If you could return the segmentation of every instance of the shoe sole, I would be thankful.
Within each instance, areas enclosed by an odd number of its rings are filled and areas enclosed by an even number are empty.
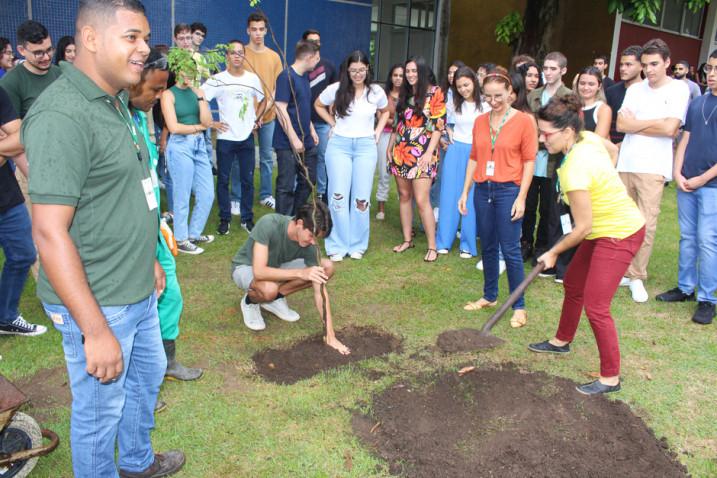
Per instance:
[[[266,308],[263,304],[259,306],[268,312],[272,314],[281,320],[288,322],[295,322],[299,320],[301,315],[297,315],[294,319],[294,317],[288,318],[284,316],[278,314],[273,310],[267,307]]]
[[[557,351],[543,350],[532,348],[530,346],[526,347],[531,351],[537,353],[551,354],[558,355],[563,355],[568,354],[571,352],[569,351]]]
[[[178,249],[178,252],[185,254],[192,255],[198,255],[203,253],[204,251],[205,250],[193,251],[187,251],[180,249]]]
[[[203,376],[203,370],[198,377],[190,379],[186,379],[178,378],[177,376],[173,375],[166,375],[164,376],[165,380],[181,382],[190,381],[196,381],[202,378]]]
[[[23,336],[32,337],[42,335],[47,332],[47,329],[46,329],[42,331],[29,332],[23,333],[25,332],[18,332],[0,331],[0,335],[10,335]]]
[[[593,393],[588,393],[581,390],[579,386],[576,386],[575,389],[581,394],[586,396],[601,395],[608,393],[612,393],[617,392],[621,390],[621,387],[617,388],[618,389],[603,392]]]

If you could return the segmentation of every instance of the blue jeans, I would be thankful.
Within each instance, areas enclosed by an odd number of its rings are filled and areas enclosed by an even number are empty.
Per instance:
[[[268,197],[272,196],[272,181],[273,161],[272,148],[273,138],[276,121],[274,120],[263,124],[258,130],[259,149],[260,161],[260,186],[259,199],[262,200]]]
[[[202,234],[211,210],[214,199],[214,187],[211,163],[207,153],[205,137],[202,133],[187,135],[176,134],[171,136],[166,149],[167,163],[173,180],[174,214],[173,226],[176,240],[180,241],[197,238]],[[190,198],[193,192],[195,197],[194,209],[188,226]]]
[[[166,195],[167,201],[167,211],[173,212],[173,186],[171,177],[169,173],[165,154],[159,154],[157,166],[157,174],[165,186]]]
[[[154,462],[154,454],[149,435],[154,426],[154,409],[166,367],[166,359],[162,344],[155,293],[147,298],[132,305],[100,307],[108,325],[121,347],[123,359],[123,371],[116,381],[104,384],[87,373],[84,338],[80,329],[66,307],[59,305],[43,304],[46,313],[62,336],[62,342],[73,399],[72,403],[70,436],[74,476],[80,478],[92,477],[103,478],[119,477],[115,461],[115,445],[117,441],[119,452],[119,467],[125,471],[136,472],[143,471]]]
[[[329,139],[326,154],[326,163],[328,179],[328,202],[333,224],[331,234],[325,239],[325,246],[328,255],[338,254],[342,256],[355,252],[364,253],[368,247],[370,223],[370,199],[377,160],[377,149],[374,137],[351,138],[334,135]]]
[[[314,123],[314,127],[319,139],[319,143],[317,147],[317,169],[316,190],[319,195],[327,195],[327,183],[328,179],[327,174],[327,169],[325,159],[325,155],[329,139],[330,125],[323,123]]]
[[[314,147],[306,151],[301,155],[309,173],[308,182],[303,167],[299,163],[292,150],[288,149],[276,149],[278,169],[276,183],[276,213],[292,216],[296,213],[297,208],[306,203],[310,195],[312,187],[316,180],[317,147]]]
[[[14,321],[19,315],[18,307],[21,295],[30,269],[36,259],[37,254],[32,239],[31,221],[25,204],[21,203],[0,214],[0,246],[3,250],[5,261],[0,278],[0,324],[5,325]]]
[[[241,202],[241,173],[238,161],[234,161],[232,165],[230,176],[231,188],[229,194],[231,202]],[[253,137],[251,137],[252,151],[252,159],[254,162],[254,144]],[[219,160],[218,157],[219,154],[217,146],[217,164]],[[256,164],[252,163],[252,168],[253,170]],[[218,164],[217,169],[218,171]]]
[[[697,288],[697,301],[717,303],[714,295],[717,288],[717,188],[709,187],[702,187],[692,192],[686,193],[678,189],[677,195],[678,215],[680,230],[678,278],[678,288],[688,295]]]
[[[480,238],[484,271],[484,298],[489,301],[497,301],[498,291],[499,267],[499,247],[503,254],[506,265],[510,292],[514,291],[524,278],[524,271],[520,243],[522,228],[522,219],[515,221],[511,221],[511,211],[513,204],[519,193],[520,187],[514,183],[497,183],[488,181],[475,185],[474,202],[478,220],[478,229]],[[523,295],[513,304],[513,309],[526,309]]]
[[[217,140],[216,146],[217,160],[217,197],[220,219],[231,221],[231,209],[229,189],[230,178],[232,185],[232,196],[235,192],[236,183],[240,182],[241,223],[253,220],[254,173],[255,161],[253,136],[250,136],[243,141]]]
[[[477,222],[474,204],[474,186],[470,187],[466,208],[468,214],[462,217],[458,210],[457,203],[462,193],[467,165],[471,149],[471,144],[456,142],[450,145],[442,161],[442,183],[440,189],[439,218],[436,239],[437,249],[450,249],[454,242],[459,223],[461,224],[460,251],[469,251],[472,256],[477,256],[476,233]]]

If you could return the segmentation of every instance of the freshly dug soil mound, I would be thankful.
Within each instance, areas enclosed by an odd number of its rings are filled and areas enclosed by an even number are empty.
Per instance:
[[[294,344],[289,349],[270,349],[259,351],[252,357],[259,374],[268,381],[284,384],[291,384],[324,371],[339,367],[346,364],[401,350],[401,340],[395,336],[382,331],[370,328],[349,327],[341,331],[336,331],[337,337],[352,350],[349,355],[342,355],[325,344],[321,335],[310,337]]]
[[[443,353],[469,352],[484,349],[489,349],[494,348],[505,342],[501,339],[492,335],[485,336],[481,335],[479,329],[463,328],[465,329],[451,330],[441,333],[438,337],[437,342],[437,346]]]
[[[575,383],[541,373],[523,373],[510,366],[504,369],[477,369],[460,377],[456,372],[419,380],[426,384],[417,386],[404,382],[398,383],[374,398],[371,417],[356,413],[353,419],[353,429],[360,439],[390,463],[390,472],[411,477],[591,477],[687,477],[685,467],[678,463],[663,441],[658,441],[651,430],[621,402],[612,402],[602,397],[586,397],[575,391]]]

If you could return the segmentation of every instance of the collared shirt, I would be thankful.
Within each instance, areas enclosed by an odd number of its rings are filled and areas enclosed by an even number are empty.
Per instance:
[[[145,186],[151,186],[148,149],[141,134],[131,129],[133,125],[127,106],[127,92],[122,92],[115,97],[103,91],[86,75],[69,63],[62,63],[63,75],[49,87],[31,108],[22,125],[22,138],[32,170],[29,190],[33,203],[70,206],[75,210],[69,233],[79,253],[91,289],[100,306],[133,304],[147,298],[155,288],[153,271],[158,227],[157,209],[150,209],[149,195],[145,195]],[[62,303],[41,267],[37,291],[41,301],[51,304]]]

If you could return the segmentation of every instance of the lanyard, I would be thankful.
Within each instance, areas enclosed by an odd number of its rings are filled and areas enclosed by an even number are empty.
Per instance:
[[[142,162],[141,148],[135,124],[127,107],[122,101],[116,98],[114,102],[108,98],[107,103],[119,114],[126,126],[129,132],[135,147],[137,157],[140,162]],[[117,102],[121,104],[126,113],[126,116],[117,105]]]
[[[498,128],[495,133],[491,125],[492,115],[492,110],[489,117],[489,131],[491,143],[491,161],[492,159],[496,143],[499,135],[506,121],[511,109],[512,108],[508,107],[504,115]]]

